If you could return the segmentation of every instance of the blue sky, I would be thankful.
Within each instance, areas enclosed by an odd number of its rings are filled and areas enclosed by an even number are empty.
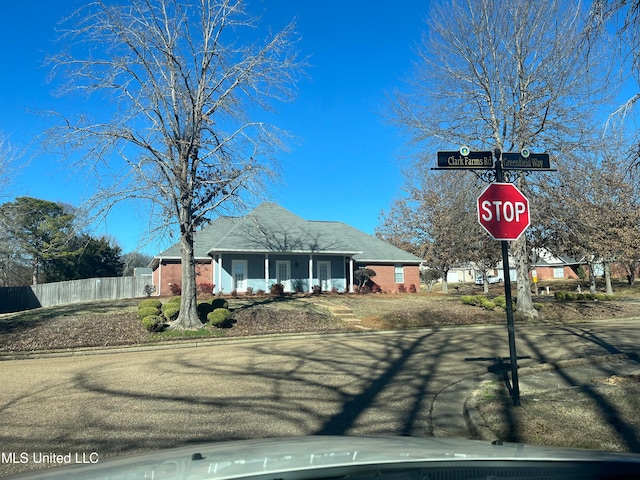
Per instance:
[[[298,137],[299,141],[291,150],[280,155],[283,183],[268,192],[270,199],[306,219],[343,221],[368,233],[373,233],[381,210],[386,209],[401,187],[402,153],[406,146],[396,129],[383,121],[385,92],[400,86],[409,73],[428,8],[428,0],[405,0],[395,3],[373,0],[249,0],[250,9],[263,13],[263,23],[279,29],[296,16],[301,40],[298,46],[302,55],[309,56],[308,76],[299,85],[297,98],[293,103],[280,105],[276,124]],[[24,195],[78,205],[88,195],[87,182],[53,156],[34,151],[27,146],[46,125],[37,111],[52,108],[79,111],[86,106],[69,98],[59,99],[52,96],[52,87],[46,81],[48,70],[42,66],[46,55],[55,52],[55,23],[82,2],[75,0],[56,1],[22,0],[18,2],[3,2],[3,13],[0,17],[0,63],[0,130],[16,148],[25,150],[18,162],[20,169],[13,175],[9,198]],[[133,208],[115,208],[94,233],[114,236],[125,252],[134,251],[145,232],[146,222]],[[175,240],[157,241],[145,247],[144,252],[154,254]]]

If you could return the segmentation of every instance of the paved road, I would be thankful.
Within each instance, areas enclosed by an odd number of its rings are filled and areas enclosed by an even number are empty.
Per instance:
[[[6,454],[0,464],[0,474],[39,467],[32,460],[33,453],[90,454],[96,451],[99,458],[210,441],[310,434],[365,435],[468,436],[462,416],[462,405],[469,391],[483,378],[497,357],[509,357],[505,327],[475,327],[400,333],[345,335],[259,341],[226,342],[204,347],[59,358],[0,361],[0,452],[28,453],[28,464],[10,463]],[[523,366],[552,361],[596,355],[637,352],[640,341],[640,321],[621,321],[603,325],[517,327],[519,364]]]

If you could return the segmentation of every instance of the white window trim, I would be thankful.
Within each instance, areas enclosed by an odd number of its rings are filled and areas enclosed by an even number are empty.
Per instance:
[[[405,278],[404,265],[399,264],[395,264],[397,265],[394,265],[394,280],[396,284],[404,284]],[[397,277],[397,276],[399,272],[402,276],[402,280],[398,282]],[[400,272],[397,271],[398,267],[400,270]]]

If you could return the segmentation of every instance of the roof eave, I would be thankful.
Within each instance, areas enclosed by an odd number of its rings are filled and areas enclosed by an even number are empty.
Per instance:
[[[212,249],[207,252],[208,255],[228,253],[238,253],[261,254],[296,254],[319,255],[344,255],[351,256],[363,253],[362,251],[332,250],[285,250],[281,251],[279,250],[257,249],[243,249],[221,248],[219,249]]]
[[[392,264],[411,264],[420,265],[422,262],[422,260],[406,259],[376,259],[358,258],[357,261],[361,263],[369,263]]]

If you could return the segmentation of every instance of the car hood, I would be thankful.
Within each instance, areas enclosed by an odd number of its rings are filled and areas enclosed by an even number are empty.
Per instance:
[[[581,450],[558,449],[507,443],[494,444],[473,440],[405,437],[352,437],[316,436],[237,441],[212,444],[202,444],[127,457],[102,460],[92,465],[73,465],[22,474],[11,478],[50,479],[132,479],[151,478],[174,479],[236,479],[240,478],[267,479],[298,479],[342,477],[356,473],[362,477],[363,467],[370,473],[374,468],[376,478],[386,471],[403,469],[407,470],[445,465],[451,468],[471,462],[519,462],[586,462],[591,464],[595,462],[631,465],[634,472],[640,472],[640,456]]]

